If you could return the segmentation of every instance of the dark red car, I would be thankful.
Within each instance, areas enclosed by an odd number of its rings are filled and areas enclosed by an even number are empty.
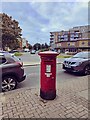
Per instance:
[[[1,85],[2,91],[9,91],[15,89],[17,87],[17,83],[22,82],[24,79],[25,81],[26,75],[24,73],[23,63],[16,57],[15,56],[11,56],[11,55],[7,53],[5,54],[0,53],[0,71],[1,75],[0,76],[1,76],[1,80],[2,86]]]

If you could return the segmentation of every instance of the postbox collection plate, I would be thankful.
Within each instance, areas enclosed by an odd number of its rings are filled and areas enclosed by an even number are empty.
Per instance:
[[[51,71],[51,65],[46,65],[46,73],[50,73]]]

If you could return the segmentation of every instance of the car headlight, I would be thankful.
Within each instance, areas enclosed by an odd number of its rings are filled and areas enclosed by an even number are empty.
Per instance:
[[[82,64],[82,62],[76,62],[75,65],[78,66]]]

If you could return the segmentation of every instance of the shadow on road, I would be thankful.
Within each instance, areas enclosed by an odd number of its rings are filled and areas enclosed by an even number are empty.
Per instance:
[[[76,76],[80,77],[78,76],[82,77],[80,76],[86,76],[82,73],[76,73],[68,71],[64,71],[64,73]]]

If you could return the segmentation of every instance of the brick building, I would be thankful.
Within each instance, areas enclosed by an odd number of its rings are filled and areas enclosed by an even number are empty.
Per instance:
[[[88,50],[90,49],[90,25],[86,25],[88,26],[82,26],[74,27],[70,29],[67,31],[60,31],[50,32],[50,45],[52,49],[56,49],[61,51],[59,52],[63,52],[67,51],[72,52],[77,52],[79,50],[85,50],[83,51]]]
[[[18,38],[19,44],[20,49],[24,49],[22,48],[24,47],[28,48],[29,46],[29,45],[28,41],[24,38]]]

